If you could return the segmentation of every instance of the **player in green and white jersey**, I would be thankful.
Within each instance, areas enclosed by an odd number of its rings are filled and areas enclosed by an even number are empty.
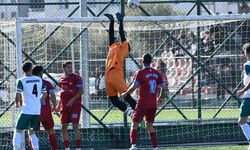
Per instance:
[[[243,52],[247,60],[244,64],[243,66],[243,70],[244,74],[243,81],[244,87],[238,91],[238,94],[243,100],[240,107],[240,116],[238,122],[241,127],[242,130],[249,143],[249,147],[248,150],[250,150],[250,127],[248,123],[247,124],[248,117],[250,114],[250,43],[245,43],[243,47]]]
[[[17,122],[14,133],[13,140],[13,146],[14,150],[16,150],[20,149],[21,143],[21,134],[23,130],[29,129],[29,135],[33,146],[35,150],[39,150],[38,138],[37,138],[35,133],[32,129],[36,127],[39,119],[41,105],[41,101],[44,101],[46,96],[46,87],[41,78],[36,76],[32,76],[32,63],[30,62],[24,62],[22,66],[23,74],[24,72],[24,77],[21,78],[17,80],[17,85],[15,101],[16,101],[16,107],[19,108],[20,106],[20,115]]]

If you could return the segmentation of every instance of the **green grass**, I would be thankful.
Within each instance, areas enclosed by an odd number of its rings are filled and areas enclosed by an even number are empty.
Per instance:
[[[160,147],[159,150],[247,150],[248,146],[249,145],[244,145],[240,146],[236,145],[232,145],[230,146],[191,146],[187,147],[171,148],[164,148]],[[151,148],[138,148],[138,150],[151,150]],[[124,149],[123,149],[122,150],[126,150]],[[122,149],[118,149],[120,150]]]
[[[242,145],[244,146],[196,146],[190,147],[170,148],[161,148],[161,150],[245,150],[249,147],[246,145]],[[182,116],[174,109],[164,109],[156,118],[156,120],[169,120],[173,121],[178,120],[184,120]],[[115,109],[110,112],[103,121],[104,123],[119,122],[123,122],[123,113],[120,111]],[[239,114],[239,109],[223,109],[216,118],[238,118]],[[183,113],[188,119],[193,120],[197,119],[197,114],[198,114],[196,109],[180,109]],[[10,112],[8,112],[0,118],[0,126],[10,126],[11,122],[12,116]],[[219,109],[203,109],[202,112],[202,118],[204,119],[208,119],[213,117],[217,111]],[[104,114],[107,110],[92,110],[91,112],[95,115],[100,119]],[[56,125],[60,125],[60,120],[58,116],[54,115],[53,116]],[[97,121],[93,119],[95,118],[90,117],[90,121],[93,123],[97,123]],[[128,121],[130,122],[131,121],[130,117],[128,117]]]
[[[162,120],[163,121],[169,120],[173,121],[178,120],[184,120],[184,118],[174,109],[165,109],[167,110],[163,110],[161,113],[160,112],[156,118],[156,121]],[[112,110],[103,120],[104,123],[121,122],[123,122],[123,114],[121,111],[117,110]],[[224,109],[218,114],[217,118],[238,118],[239,116],[239,109]],[[188,119],[189,120],[193,120],[197,119],[197,114],[198,114],[196,109],[181,109],[181,110],[183,113]],[[0,125],[3,126],[10,126],[11,124],[12,117],[10,112],[5,113],[0,119]],[[217,111],[219,109],[203,109],[202,112],[202,118],[204,119],[208,119],[213,117]],[[100,119],[104,114],[107,111],[105,110],[92,110],[91,112]],[[60,120],[58,116],[54,115],[53,116],[55,123],[56,124],[60,124]],[[97,123],[97,122],[94,118],[90,117],[91,124],[92,123]],[[128,121],[130,122],[131,121],[130,117],[128,117]]]
[[[163,120],[184,120],[180,113],[177,112],[177,110],[173,109],[169,110],[164,110],[156,116],[156,121]],[[103,121],[107,123],[112,122],[122,122],[123,120],[123,115],[121,111],[117,110],[112,110],[106,117]],[[239,116],[239,110],[237,109],[224,109],[218,114],[217,118],[238,118]],[[183,114],[190,120],[194,120],[198,118],[197,111],[198,110],[192,109],[182,109]],[[217,111],[217,109],[206,109],[202,110],[202,118],[204,119],[208,119],[213,117]],[[101,118],[105,112],[106,111],[99,110],[97,111],[91,111],[99,118]],[[91,122],[97,122],[92,118],[91,118]],[[130,121],[130,118],[127,119]]]
[[[245,145],[243,146],[212,146],[204,147],[198,146],[200,147],[185,148],[162,148],[159,150],[247,150],[248,146],[249,145]]]

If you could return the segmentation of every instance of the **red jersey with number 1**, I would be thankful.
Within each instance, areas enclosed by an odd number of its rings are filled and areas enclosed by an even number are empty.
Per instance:
[[[155,108],[156,106],[157,93],[158,89],[158,85],[161,85],[166,84],[163,81],[161,74],[156,70],[152,68],[148,67],[145,68],[140,70],[135,77],[134,84],[138,85],[139,87],[139,98],[137,104],[145,108]]]
[[[54,90],[54,89],[52,85],[49,81],[43,79],[43,83],[44,82],[46,86],[47,96],[45,100],[41,102],[41,115],[46,114],[47,114],[51,113],[50,98],[49,94],[55,91]]]
[[[63,76],[59,78],[59,83],[61,87],[60,100],[61,109],[67,108],[67,104],[70,99],[76,95],[79,89],[83,87],[83,83],[82,78],[78,75],[74,73],[73,73],[68,76],[67,77]],[[79,97],[74,103],[72,108],[73,110],[76,106],[77,107],[81,108],[81,97]]]

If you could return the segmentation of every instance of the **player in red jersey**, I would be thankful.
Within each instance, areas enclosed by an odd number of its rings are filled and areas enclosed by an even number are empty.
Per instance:
[[[59,82],[61,89],[59,106],[60,110],[60,119],[62,126],[64,144],[65,150],[69,150],[69,141],[67,129],[68,129],[68,124],[72,122],[74,133],[75,131],[76,143],[76,149],[80,149],[80,132],[78,126],[80,117],[81,107],[81,96],[83,93],[83,83],[82,78],[78,75],[74,73],[72,73],[72,63],[68,61],[68,62],[63,63],[62,66],[64,73],[59,79]]]
[[[129,88],[126,92],[122,94],[123,97],[132,92],[137,88],[139,87],[139,97],[133,115],[132,119],[132,123],[130,133],[130,139],[132,146],[130,150],[135,150],[136,148],[136,143],[138,136],[137,129],[139,125],[139,124],[143,119],[143,117],[145,117],[146,127],[150,137],[154,150],[158,149],[157,148],[157,140],[156,133],[153,127],[153,123],[155,118],[155,114],[157,109],[157,104],[160,103],[166,90],[166,86],[164,82],[163,81],[161,74],[156,70],[150,67],[150,65],[152,61],[152,56],[149,54],[145,54],[142,59],[142,62],[144,66],[144,68],[138,71],[137,75],[136,75],[132,85]],[[161,88],[158,98],[157,99],[158,86],[162,87]]]
[[[40,128],[40,122],[46,131],[47,131],[48,135],[48,139],[50,143],[51,147],[51,150],[56,150],[57,148],[57,144],[56,137],[54,133],[54,123],[52,115],[52,110],[55,111],[56,109],[56,98],[52,84],[48,81],[43,79],[44,84],[45,82],[47,92],[47,96],[45,100],[41,102],[41,113],[40,115],[38,124],[36,128],[35,129],[37,135]],[[42,78],[44,68],[41,66],[38,65],[33,68],[32,73],[33,75],[38,76]],[[50,102],[50,98],[51,98],[53,105],[52,109],[51,110]],[[31,149],[33,149],[32,145],[30,143]],[[30,142],[30,140],[28,141]]]

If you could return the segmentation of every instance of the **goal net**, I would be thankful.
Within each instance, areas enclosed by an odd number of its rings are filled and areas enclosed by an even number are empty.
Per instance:
[[[124,26],[131,49],[125,64],[125,77],[128,84],[132,81],[135,72],[142,67],[140,61],[143,54],[148,53],[154,56],[152,67],[160,71],[168,85],[168,92],[165,99],[158,108],[155,123],[160,145],[173,144],[229,142],[239,142],[245,140],[243,135],[237,124],[237,119],[239,115],[239,106],[241,101],[234,92],[241,87],[241,77],[242,65],[245,60],[241,51],[242,45],[250,40],[249,17],[245,15],[237,16],[199,16],[173,17],[125,17]],[[97,147],[127,147],[129,143],[128,138],[131,119],[127,117],[110,103],[106,96],[104,82],[105,60],[108,50],[108,21],[105,17],[89,18],[35,18],[17,19],[16,26],[14,22],[9,22],[0,25],[0,30],[4,33],[0,37],[1,59],[0,93],[5,91],[4,98],[0,97],[1,108],[4,112],[0,119],[2,131],[7,132],[0,135],[2,145],[6,146],[12,139],[11,127],[14,127],[18,112],[13,105],[8,111],[4,111],[14,99],[16,77],[21,76],[21,63],[26,60],[32,61],[33,63],[43,65],[47,73],[43,77],[48,80],[60,91],[57,81],[62,73],[61,63],[68,60],[73,62],[73,71],[83,76],[85,87],[85,92],[83,96],[81,121],[82,145],[86,147],[93,147],[93,143]],[[139,128],[138,146],[150,145],[145,128]],[[57,115],[54,116],[56,132],[60,143],[60,121]],[[48,146],[46,134],[41,134],[40,139],[41,148]],[[116,42],[119,42],[118,25],[116,21],[115,26]],[[70,129],[70,138],[74,139],[74,135]],[[137,99],[137,91],[133,93],[133,97]],[[126,140],[120,144],[116,142]],[[13,70],[14,74],[8,77]]]

